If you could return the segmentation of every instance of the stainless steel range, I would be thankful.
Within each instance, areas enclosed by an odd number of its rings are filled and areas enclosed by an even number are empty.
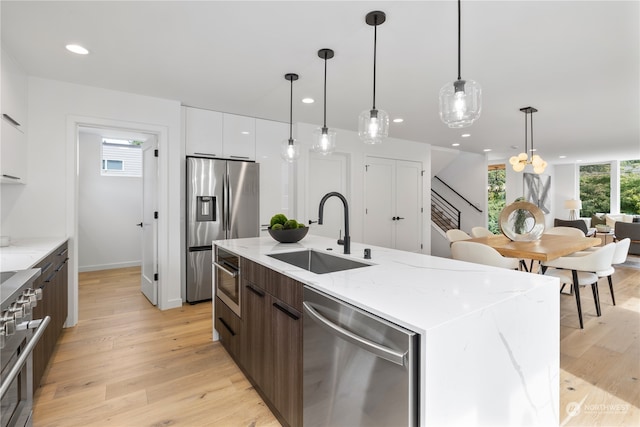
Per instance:
[[[40,269],[31,269],[12,272],[0,272],[0,416],[0,427],[32,426],[33,389],[32,372],[32,352],[51,319],[47,316],[43,319],[32,320],[32,309],[42,297],[40,289],[34,291],[31,287],[32,283],[40,274]]]

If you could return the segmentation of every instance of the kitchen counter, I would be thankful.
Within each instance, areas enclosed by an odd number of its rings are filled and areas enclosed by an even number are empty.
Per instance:
[[[420,384],[420,425],[557,425],[559,421],[559,308],[558,281],[554,278],[356,243],[351,244],[351,255],[342,254],[343,248],[332,239],[310,235],[296,244],[280,244],[269,237],[215,241],[214,244],[420,334],[421,369]],[[267,256],[270,253],[315,249],[371,264],[367,267],[319,275]],[[371,260],[363,260],[364,248],[371,248]]]
[[[6,247],[0,247],[0,271],[7,271],[22,270],[30,268],[34,265],[41,261],[52,251],[65,242],[67,238],[58,238],[53,237],[49,238],[33,238],[12,240],[10,245]]]

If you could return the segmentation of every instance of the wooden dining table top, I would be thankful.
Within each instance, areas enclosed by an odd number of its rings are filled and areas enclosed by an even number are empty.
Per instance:
[[[503,256],[512,258],[536,260],[541,261],[549,261],[582,250],[602,244],[600,238],[567,236],[559,235],[550,235],[543,234],[539,240],[533,241],[512,241],[504,235],[497,235],[470,239],[465,241],[477,242],[488,245],[495,249]]]

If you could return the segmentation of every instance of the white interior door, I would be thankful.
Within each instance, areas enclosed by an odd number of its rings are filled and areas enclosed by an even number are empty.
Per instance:
[[[395,235],[395,249],[413,252],[421,252],[422,230],[422,166],[420,162],[404,161],[396,161],[396,199],[395,203],[396,207]]]
[[[308,226],[308,221],[318,221],[319,202],[325,194],[335,191],[340,193],[350,202],[348,179],[348,160],[346,154],[336,153],[326,156],[315,153],[309,153],[308,187],[306,205],[307,218],[297,218]],[[331,197],[325,204],[323,214],[323,225],[311,224],[311,233],[317,235],[338,239],[341,233],[344,237],[344,211],[342,203],[337,197]]]
[[[157,185],[158,175],[157,158],[155,154],[157,149],[157,137],[151,136],[143,145],[143,192],[142,197],[143,201],[142,216],[142,257],[141,280],[141,291],[153,305],[157,305],[158,291],[158,283],[157,279],[158,265],[157,235],[158,231],[156,214],[157,210]]]
[[[407,161],[374,157],[367,157],[365,175],[365,219],[364,242],[369,244],[414,252],[420,252],[422,247],[422,166],[420,162]]]
[[[365,206],[364,243],[390,248],[394,248],[394,222],[391,218],[395,216],[394,196],[395,188],[395,160],[372,157],[367,157],[365,167]]]

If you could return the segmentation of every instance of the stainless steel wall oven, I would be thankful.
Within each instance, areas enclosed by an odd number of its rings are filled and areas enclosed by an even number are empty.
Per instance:
[[[41,297],[41,292],[35,291],[29,287],[33,281],[40,273],[40,269],[33,269],[14,272],[3,272],[0,290],[1,301],[0,326],[0,427],[32,426],[33,387],[32,370],[32,353],[35,346],[42,335],[50,320],[48,316],[43,319],[32,320],[32,309]]]
[[[241,318],[241,304],[240,273],[239,256],[215,246],[214,271],[215,269],[215,286],[216,290],[215,295],[223,302],[237,315]]]

